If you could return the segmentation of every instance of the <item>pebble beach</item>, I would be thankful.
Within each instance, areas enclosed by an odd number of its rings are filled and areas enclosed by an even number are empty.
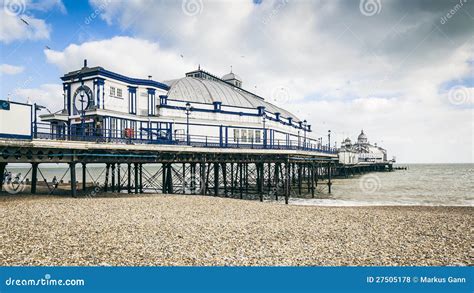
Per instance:
[[[230,199],[205,196],[153,195],[80,198],[20,195],[22,196],[0,196],[0,265],[5,266],[256,266],[354,266],[362,265],[377,266],[464,266],[473,264],[474,250],[472,235],[474,223],[474,207],[325,207],[286,205],[280,203]]]

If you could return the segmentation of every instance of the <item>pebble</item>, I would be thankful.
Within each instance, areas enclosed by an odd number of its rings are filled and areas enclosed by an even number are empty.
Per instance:
[[[89,198],[74,198],[51,196],[23,196],[0,196],[0,265],[5,266],[255,266],[387,266],[441,266],[452,265],[459,266],[472,265],[470,230],[473,226],[473,207],[324,207],[284,205],[280,203],[230,199],[207,196],[164,195],[108,196]]]

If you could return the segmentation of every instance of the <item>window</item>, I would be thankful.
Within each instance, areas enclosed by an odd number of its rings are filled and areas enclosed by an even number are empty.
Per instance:
[[[239,131],[239,129],[233,129],[233,134],[234,132],[233,136],[234,142],[240,141],[239,140],[239,134],[240,136]]]
[[[112,87],[111,85],[110,90],[110,96],[115,96],[115,87]]]
[[[116,92],[117,96],[117,97],[121,98],[122,96],[122,89],[117,88]]]
[[[255,130],[255,141],[256,143],[260,143],[261,141],[261,131],[259,130]]]
[[[116,130],[117,132],[116,125],[116,118],[111,118],[110,121],[110,125],[111,137],[116,137]]]
[[[250,142],[254,142],[254,135],[253,137],[254,133],[253,130],[248,130],[248,141]]]
[[[246,142],[247,140],[247,131],[246,129],[242,129],[241,132],[241,140],[242,142]]]

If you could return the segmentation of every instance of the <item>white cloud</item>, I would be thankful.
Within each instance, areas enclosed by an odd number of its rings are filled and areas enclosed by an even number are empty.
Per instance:
[[[323,2],[264,1],[259,5],[254,5],[252,1],[231,3],[204,1],[199,13],[193,17],[184,13],[180,2],[127,1],[102,4],[100,16],[111,25],[117,25],[126,32],[132,32],[137,37],[120,37],[68,46],[64,51],[45,51],[48,61],[57,65],[65,72],[79,68],[84,58],[89,59],[90,66],[98,65],[124,74],[141,77],[151,74],[158,80],[177,78],[200,65],[205,69],[218,75],[226,74],[231,66],[243,79],[244,87],[262,95],[271,101],[275,89],[287,88],[291,95],[291,101],[282,106],[311,122],[316,136],[324,136],[330,127],[338,142],[345,136],[355,137],[363,127],[371,140],[380,142],[402,161],[421,162],[472,162],[472,109],[471,104],[455,105],[448,100],[445,84],[458,80],[461,86],[463,79],[472,75],[472,58],[474,50],[465,22],[473,24],[465,14],[459,14],[443,27],[439,23],[439,17],[446,8],[441,4],[422,11],[419,5],[386,1],[380,15],[368,18],[359,13],[358,3],[329,1]],[[91,1],[98,8],[103,1]]]
[[[177,52],[161,48],[158,44],[145,40],[126,37],[113,37],[115,38],[105,40],[88,42],[78,45],[74,44],[70,45],[62,51],[44,50],[48,61],[58,66],[64,72],[75,70],[83,64],[83,59],[88,59],[88,64],[90,67],[97,66],[102,66],[109,70],[115,71],[130,76],[142,78],[147,78],[148,75],[152,75],[154,79],[159,80],[169,79],[181,77],[185,71],[193,67],[192,63],[185,62]]]
[[[14,41],[30,40],[34,40],[49,39],[51,30],[51,28],[44,20],[36,18],[32,16],[22,15],[21,18],[29,24],[24,23],[19,17],[8,13],[3,9],[0,12],[0,18],[2,19],[0,27],[0,41],[7,44]]]
[[[64,5],[61,0],[48,0],[32,1],[30,0],[25,3],[25,6],[26,10],[35,10],[45,12],[55,9],[57,9],[63,14],[67,13],[66,9]],[[18,1],[20,0],[15,0]]]
[[[6,64],[0,64],[0,74],[13,75],[23,72],[24,68],[25,67]]]
[[[62,85],[58,84],[44,84],[36,88],[18,88],[14,90],[13,95],[17,100],[28,102],[33,102],[45,106],[53,112],[59,110],[63,108],[63,92]]]
[[[34,16],[34,12],[49,12],[57,8],[63,14],[67,13],[66,9],[61,0],[43,0],[39,1],[27,0],[1,0],[0,5],[2,8],[0,12],[0,18],[2,19],[0,27],[0,41],[7,44],[14,41],[33,40],[49,39],[51,31],[51,26],[43,19],[38,18]]]

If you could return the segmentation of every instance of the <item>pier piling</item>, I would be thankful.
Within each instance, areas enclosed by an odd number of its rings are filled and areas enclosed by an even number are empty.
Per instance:
[[[70,162],[72,163],[69,163],[70,172],[71,190],[71,195],[72,197],[76,197],[77,196],[76,175],[76,171],[75,166],[76,168],[76,163],[74,162]]]
[[[31,192],[32,194],[36,194],[37,190],[37,183],[38,171],[38,167],[39,163],[34,162],[30,165],[32,165],[32,169]],[[3,176],[3,173],[2,174]]]

